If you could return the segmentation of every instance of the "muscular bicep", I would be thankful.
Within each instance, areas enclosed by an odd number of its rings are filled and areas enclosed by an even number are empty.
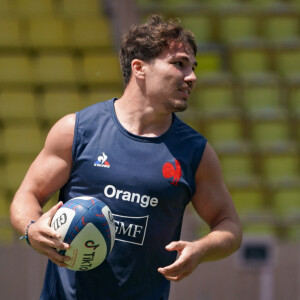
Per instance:
[[[237,214],[230,195],[222,177],[222,172],[220,164],[216,154],[209,144],[208,144],[205,149],[201,163],[199,165],[196,175],[196,191],[192,199],[193,206],[201,218],[212,228],[216,227],[220,222],[226,219],[230,219],[234,222],[239,222]]]
[[[19,190],[31,193],[35,195],[42,206],[49,198],[49,197],[62,187],[67,181],[69,177],[72,164],[72,148],[74,133],[75,119],[75,115],[68,115],[57,122],[50,131],[47,137],[43,148],[30,167],[21,185]]]

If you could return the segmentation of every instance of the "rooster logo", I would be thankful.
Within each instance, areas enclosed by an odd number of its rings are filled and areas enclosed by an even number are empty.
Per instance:
[[[173,176],[173,180],[171,183],[172,185],[176,185],[177,187],[177,184],[180,178],[181,178],[182,172],[181,166],[178,160],[175,159],[175,168],[173,164],[168,162],[164,164],[162,169],[162,173],[165,178],[172,178]]]

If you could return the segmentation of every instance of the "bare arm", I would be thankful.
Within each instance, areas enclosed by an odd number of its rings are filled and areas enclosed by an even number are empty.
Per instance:
[[[66,258],[58,254],[54,248],[67,249],[68,245],[59,241],[59,237],[49,225],[54,214],[61,205],[61,203],[57,204],[51,209],[43,215],[42,208],[52,195],[66,183],[69,177],[72,164],[72,157],[71,152],[73,140],[75,121],[75,115],[68,115],[57,122],[50,131],[46,139],[44,147],[30,167],[23,181],[13,199],[10,210],[11,223],[18,232],[23,235],[28,224],[32,220],[37,222],[30,226],[28,233],[29,240],[33,248],[37,251],[47,256],[53,261],[58,264],[63,265]]]
[[[171,265],[164,268],[159,268],[159,270],[168,280],[178,281],[188,275],[201,263],[221,259],[231,254],[239,248],[242,238],[241,225],[230,195],[223,181],[221,169],[219,161],[214,151],[209,144],[207,145],[196,175],[196,192],[192,199],[193,206],[199,215],[210,227],[210,233],[204,237],[196,241],[190,242],[183,241],[173,242],[165,247],[169,251],[177,251],[179,255],[179,259]]]

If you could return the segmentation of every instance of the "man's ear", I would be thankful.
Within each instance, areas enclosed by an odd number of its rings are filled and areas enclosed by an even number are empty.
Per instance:
[[[132,71],[132,75],[140,79],[144,79],[145,74],[144,72],[145,64],[142,60],[136,59],[134,59],[131,64]]]

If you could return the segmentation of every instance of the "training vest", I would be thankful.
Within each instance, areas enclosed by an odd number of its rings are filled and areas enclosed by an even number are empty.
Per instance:
[[[206,145],[206,139],[184,123],[174,113],[171,127],[159,137],[144,137],[135,135],[125,130],[118,120],[114,108],[115,98],[108,101],[95,104],[76,113],[76,120],[72,152],[73,164],[69,180],[60,193],[60,200],[65,202],[72,198],[85,195],[95,197],[106,203],[112,212],[115,220],[116,238],[113,250],[106,260],[98,267],[92,270],[76,272],[58,266],[49,261],[47,268],[41,300],[76,300],[164,300],[168,299],[170,284],[156,269],[173,264],[177,255],[176,251],[169,252],[165,248],[170,242],[179,240],[184,210],[195,191],[195,175]]]

